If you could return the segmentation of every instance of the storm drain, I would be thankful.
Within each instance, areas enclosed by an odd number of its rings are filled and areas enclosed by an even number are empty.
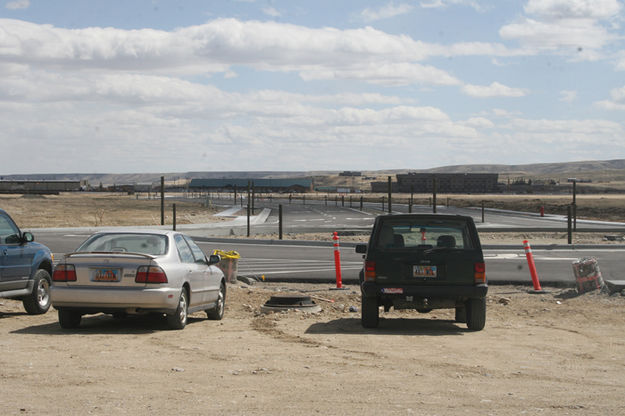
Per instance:
[[[291,310],[299,310],[304,312],[313,313],[321,311],[321,307],[314,302],[309,296],[301,295],[274,295],[261,307],[261,312],[265,313],[276,312]]]

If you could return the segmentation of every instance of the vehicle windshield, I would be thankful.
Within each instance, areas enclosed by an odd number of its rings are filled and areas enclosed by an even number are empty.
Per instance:
[[[394,249],[415,248],[430,249],[434,248],[445,249],[472,249],[473,246],[468,234],[465,223],[461,222],[440,221],[432,222],[418,222],[420,221],[409,222],[404,220],[399,222],[388,222],[384,223],[376,237],[375,246],[380,249]]]
[[[135,233],[108,233],[104,234],[97,234],[91,237],[82,244],[76,251],[79,252],[125,252],[138,253],[152,255],[164,255],[167,251],[167,237],[163,235]]]

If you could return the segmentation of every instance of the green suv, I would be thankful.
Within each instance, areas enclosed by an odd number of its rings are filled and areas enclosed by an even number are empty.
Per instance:
[[[364,254],[364,267],[360,274],[362,306],[361,310],[362,326],[373,329],[379,325],[379,306],[384,307],[384,312],[391,309],[415,309],[420,312],[427,313],[434,309],[455,308],[455,320],[466,324],[470,330],[481,330],[485,327],[487,282],[481,245],[473,219],[467,216],[431,214],[401,214],[397,215],[383,215],[376,218],[368,244],[356,245],[356,252]]]

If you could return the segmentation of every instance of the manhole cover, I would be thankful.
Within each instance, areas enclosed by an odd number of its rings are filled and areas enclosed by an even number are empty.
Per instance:
[[[275,312],[287,310],[293,310],[295,309],[307,312],[317,312],[321,311],[321,307],[314,302],[309,296],[301,295],[274,295],[261,307],[261,312],[267,313],[270,312]]]

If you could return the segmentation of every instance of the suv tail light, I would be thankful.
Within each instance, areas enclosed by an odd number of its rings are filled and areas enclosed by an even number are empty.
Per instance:
[[[76,281],[77,279],[75,268],[75,266],[71,264],[58,264],[55,268],[53,273],[52,280],[59,282]]]
[[[486,281],[485,263],[481,262],[479,263],[475,263],[474,266],[474,282],[477,283],[485,283]]]
[[[135,279],[135,283],[167,283],[168,281],[167,277],[163,269],[157,266],[141,266],[137,269],[137,273]]]
[[[364,274],[364,280],[367,281],[374,281],[376,278],[376,263],[373,261],[365,261]]]

